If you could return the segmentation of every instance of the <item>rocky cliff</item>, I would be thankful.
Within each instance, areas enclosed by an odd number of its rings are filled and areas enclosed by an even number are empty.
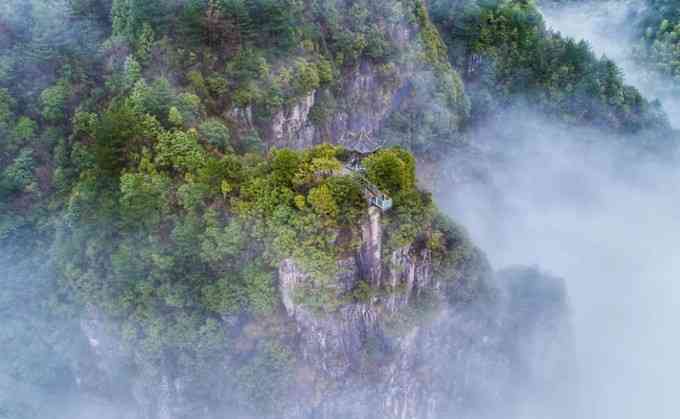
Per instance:
[[[462,417],[510,409],[522,392],[549,383],[554,389],[564,378],[568,330],[566,299],[562,282],[530,269],[514,269],[494,276],[483,254],[460,236],[450,248],[448,264],[419,241],[395,250],[386,250],[383,214],[372,208],[364,219],[359,250],[337,261],[338,272],[327,285],[338,303],[332,310],[318,309],[301,297],[301,291],[315,281],[292,258],[281,261],[277,270],[282,310],[277,319],[265,324],[254,319],[225,317],[221,327],[234,338],[212,370],[214,400],[196,389],[206,377],[202,372],[182,370],[176,363],[164,362],[152,374],[138,368],[140,360],[126,356],[101,314],[91,307],[81,327],[88,340],[88,356],[83,358],[78,385],[93,394],[108,394],[109,399],[131,402],[130,417],[154,419],[260,417],[291,418],[400,418],[427,419]],[[532,355],[540,352],[554,355],[540,358],[544,364],[539,365]]]
[[[97,394],[117,394],[113,399],[132,401],[131,417],[154,419],[204,418],[420,418],[463,417],[509,407],[511,383],[526,365],[515,331],[530,328],[525,342],[552,342],[557,338],[544,334],[542,327],[529,326],[548,315],[546,307],[537,307],[521,321],[512,313],[513,295],[492,271],[483,253],[474,247],[461,232],[444,239],[446,251],[437,253],[430,245],[432,226],[423,225],[416,241],[393,249],[386,232],[391,217],[371,208],[362,220],[356,250],[337,259],[337,273],[326,280],[323,300],[316,297],[318,282],[296,259],[282,259],[277,267],[278,311],[266,320],[249,314],[225,315],[218,322],[227,343],[207,365],[187,367],[178,354],[167,351],[156,359],[146,359],[134,348],[123,348],[122,339],[94,307],[81,325],[89,343],[79,379],[81,388]],[[446,48],[429,19],[423,1],[389,1],[391,16],[371,15],[371,25],[391,47],[391,52],[379,60],[363,55],[356,60],[334,65],[335,80],[305,93],[274,110],[258,108],[257,104],[225,111],[224,116],[237,137],[257,131],[267,147],[305,149],[320,143],[334,143],[351,150],[370,151],[387,144],[401,144],[422,152],[437,148],[438,139],[455,144],[470,107],[459,76],[448,62]],[[562,289],[556,284],[556,311],[562,314],[567,303]],[[439,178],[439,167],[421,167],[421,178]],[[337,2],[340,15],[350,16],[351,2]],[[565,316],[554,317],[561,327]],[[541,283],[540,273],[529,275]]]
[[[317,313],[295,301],[296,289],[311,279],[290,260],[282,261],[279,270],[279,283],[286,312],[295,323],[301,357],[313,384],[300,387],[297,392],[298,396],[284,416],[292,418],[378,417],[401,418],[436,418],[449,396],[437,396],[437,383],[430,379],[440,367],[429,362],[441,348],[436,342],[450,315],[448,301],[456,288],[472,290],[482,298],[491,303],[491,295],[487,294],[492,274],[483,256],[476,252],[454,270],[465,273],[459,283],[453,278],[435,274],[431,251],[414,244],[385,254],[381,252],[383,234],[379,211],[372,209],[363,227],[362,245],[358,253],[338,262],[341,273],[335,278],[340,295],[357,289],[363,283],[370,290],[356,301],[344,304],[333,313]]]
[[[566,383],[562,380],[569,371],[569,333],[565,292],[562,281],[531,269],[515,268],[494,275],[481,251],[473,250],[454,264],[452,269],[444,273],[434,273],[432,252],[414,244],[380,256],[382,232],[379,212],[374,211],[364,226],[363,245],[358,254],[338,263],[342,268],[336,279],[340,293],[355,289],[363,279],[377,292],[366,296],[364,300],[345,304],[334,313],[316,313],[295,302],[295,289],[310,279],[291,260],[284,261],[279,268],[280,288],[287,314],[294,320],[301,357],[311,381],[295,390],[298,396],[283,416],[293,418],[381,417],[388,418],[422,418],[465,417],[511,409],[521,393],[547,383],[554,389]]]
[[[446,135],[448,143],[462,138],[461,127],[469,112],[469,101],[465,93],[461,76],[449,65],[444,44],[430,20],[424,3],[419,1],[388,1],[377,7],[385,7],[390,11],[385,15],[376,14],[368,16],[374,32],[380,35],[390,53],[379,59],[364,56],[357,60],[333,65],[336,78],[332,84],[316,88],[274,110],[260,109],[255,104],[244,109],[236,108],[225,112],[226,119],[230,120],[241,134],[257,130],[267,147],[303,149],[322,143],[332,143],[363,152],[372,151],[387,144],[407,144],[417,147],[419,132],[430,132],[429,124],[439,124],[438,136]],[[337,2],[338,13],[349,19],[353,11],[351,2]],[[430,121],[434,115],[437,122]]]

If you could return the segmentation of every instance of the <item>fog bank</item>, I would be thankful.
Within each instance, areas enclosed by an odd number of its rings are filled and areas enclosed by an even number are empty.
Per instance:
[[[611,146],[611,140],[599,142],[599,133],[552,125],[524,112],[507,114],[477,133],[476,140],[484,149],[499,150],[502,142],[508,151],[487,159],[486,175],[459,188],[441,194],[439,201],[447,212],[468,228],[474,241],[485,251],[496,268],[515,264],[538,265],[566,279],[570,299],[580,379],[578,385],[582,403],[566,416],[584,418],[675,418],[678,413],[670,406],[674,401],[673,381],[680,373],[680,339],[676,334],[675,320],[680,314],[680,261],[676,257],[680,235],[680,171],[658,164],[646,163],[622,154],[618,146]],[[565,412],[555,410],[551,417]]]

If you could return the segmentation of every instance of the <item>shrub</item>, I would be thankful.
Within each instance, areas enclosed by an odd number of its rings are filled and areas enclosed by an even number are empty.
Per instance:
[[[58,123],[63,121],[66,115],[66,105],[69,95],[69,88],[65,81],[61,81],[56,84],[44,90],[40,95],[41,111],[45,120],[51,123]]]
[[[295,70],[295,74],[293,82],[293,86],[296,94],[302,96],[316,89],[320,86],[321,80],[317,66],[309,63],[303,59],[299,59],[296,63]]]
[[[230,130],[218,119],[212,118],[202,122],[199,126],[198,131],[201,139],[223,152],[233,152],[233,149],[230,143]]]
[[[35,181],[33,171],[35,166],[35,162],[33,156],[33,150],[26,148],[24,148],[9,166],[2,172],[2,184],[3,188],[12,191],[18,191],[23,190],[30,186]]]
[[[34,138],[38,127],[36,122],[27,117],[24,116],[19,118],[14,129],[14,139],[18,141],[28,141]]]
[[[388,194],[395,195],[401,192],[407,192],[415,188],[415,163],[412,156],[407,152],[401,149],[395,148],[389,149],[382,149],[378,151],[364,160],[364,165],[369,180],[379,187],[382,191]]]

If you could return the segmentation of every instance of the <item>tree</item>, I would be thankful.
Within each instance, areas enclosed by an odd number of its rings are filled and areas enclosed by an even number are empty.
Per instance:
[[[196,173],[197,170],[204,166],[207,160],[205,151],[198,142],[198,134],[194,129],[187,131],[176,130],[169,132],[163,132],[158,137],[158,142],[156,146],[156,156],[155,163],[162,168],[172,169],[180,173]]]
[[[414,163],[411,156],[406,151],[399,149],[394,148],[390,149],[382,149],[363,160],[368,179],[380,188],[383,192],[394,195],[403,192],[411,192],[415,187],[415,172]]]
[[[230,142],[231,135],[229,130],[219,119],[211,118],[201,123],[198,128],[199,135],[202,139],[222,152],[234,152]]]
[[[114,36],[121,36],[130,39],[133,32],[132,23],[132,19],[129,0],[113,0],[111,9],[112,27],[112,32]]]
[[[23,116],[19,118],[14,129],[14,140],[21,142],[27,142],[35,137],[38,127],[36,122],[27,117]]]
[[[303,13],[297,5],[302,3],[287,0],[283,1],[275,0],[259,0],[249,2],[251,16],[253,17],[254,23],[260,30],[268,35],[265,42],[273,42],[276,47],[283,51],[287,50],[295,44],[296,40],[296,17]]]
[[[33,173],[35,165],[35,161],[33,157],[33,150],[26,148],[24,148],[9,166],[5,168],[2,174],[1,185],[3,189],[10,191],[21,191],[25,189],[34,182],[34,177]]]
[[[150,129],[148,121],[142,115],[126,104],[119,103],[112,107],[103,114],[94,131],[95,141],[94,149],[97,168],[103,175],[101,180],[105,182],[117,178],[121,171],[130,163],[129,158],[133,153],[138,153],[145,142],[154,137],[154,129]]]
[[[301,163],[301,159],[298,152],[288,149],[275,149],[272,153],[271,166],[273,179],[276,184],[287,187],[293,187],[293,180],[297,174]]]
[[[8,129],[14,118],[13,110],[16,103],[14,99],[10,94],[7,89],[0,88],[0,132]]]
[[[249,310],[255,314],[264,316],[272,314],[277,305],[277,291],[274,285],[274,276],[272,271],[261,265],[250,263],[243,273],[243,276],[246,287],[246,295],[248,299]]]
[[[169,179],[155,172],[151,173],[127,173],[121,176],[120,181],[120,188],[121,194],[120,198],[121,208],[126,219],[131,223],[135,225],[139,224],[149,226],[156,226],[160,223],[161,218],[168,209],[167,197],[170,190],[170,183]]]
[[[184,119],[182,115],[178,109],[174,106],[171,106],[168,112],[168,120],[171,125],[175,127],[181,127],[184,123]]]
[[[338,206],[335,200],[332,192],[328,185],[324,183],[310,190],[307,200],[318,214],[326,217],[332,220],[336,219],[338,215]]]
[[[172,11],[163,0],[113,0],[111,8],[112,28],[113,35],[122,37],[135,46],[147,26],[149,29],[154,28],[161,33],[165,33],[167,27],[167,23],[172,19],[170,15]]]
[[[303,59],[299,59],[296,63],[295,68],[295,74],[293,82],[293,86],[297,95],[304,95],[317,89],[320,85],[321,80],[320,78],[318,69],[316,65],[309,63]]]
[[[43,116],[47,122],[56,124],[63,122],[66,118],[66,103],[69,97],[69,88],[66,81],[62,80],[44,90],[40,95],[41,111]]]
[[[329,188],[334,200],[338,207],[337,215],[339,223],[350,226],[354,225],[364,213],[367,204],[362,194],[362,190],[355,180],[348,176],[335,176],[328,179],[326,183]]]

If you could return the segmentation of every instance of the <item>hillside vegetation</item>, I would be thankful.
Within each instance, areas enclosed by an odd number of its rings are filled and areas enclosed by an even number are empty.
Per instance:
[[[383,217],[387,253],[419,241],[443,263],[471,245],[462,231],[439,214],[428,193],[416,187],[416,159],[442,155],[466,139],[466,129],[517,103],[562,120],[626,134],[649,132],[651,136],[667,136],[669,131],[663,111],[623,82],[620,71],[613,62],[595,57],[585,42],[578,43],[547,30],[533,3],[520,0],[486,1],[458,0],[368,0],[4,0],[0,6],[0,296],[4,324],[0,344],[0,374],[0,384],[27,386],[30,395],[64,391],[84,339],[76,335],[80,315],[93,307],[115,320],[125,349],[139,358],[129,368],[153,376],[168,361],[203,378],[193,391],[215,398],[211,365],[230,341],[220,323],[231,317],[247,318],[257,323],[258,343],[247,342],[242,368],[233,373],[234,386],[262,406],[275,407],[273,385],[286,377],[288,327],[280,314],[276,269],[282,259],[293,258],[315,279],[302,298],[314,309],[332,311],[344,302],[324,290],[341,256],[356,250],[368,207],[360,182],[341,170],[351,153],[328,134],[322,144],[302,151],[278,148],[264,128],[276,113],[313,95],[310,124],[320,127],[343,106],[343,84],[348,73],[366,67],[377,69],[381,82],[389,86],[404,65],[414,74],[381,125],[386,146],[365,158],[366,176],[394,199],[394,208]],[[0,418],[45,417],[43,400],[35,397],[4,399],[0,396]],[[403,50],[395,38],[395,26],[407,27],[419,48]],[[659,33],[648,38],[669,39],[673,23],[660,23]],[[248,113],[248,125],[233,116]]]

